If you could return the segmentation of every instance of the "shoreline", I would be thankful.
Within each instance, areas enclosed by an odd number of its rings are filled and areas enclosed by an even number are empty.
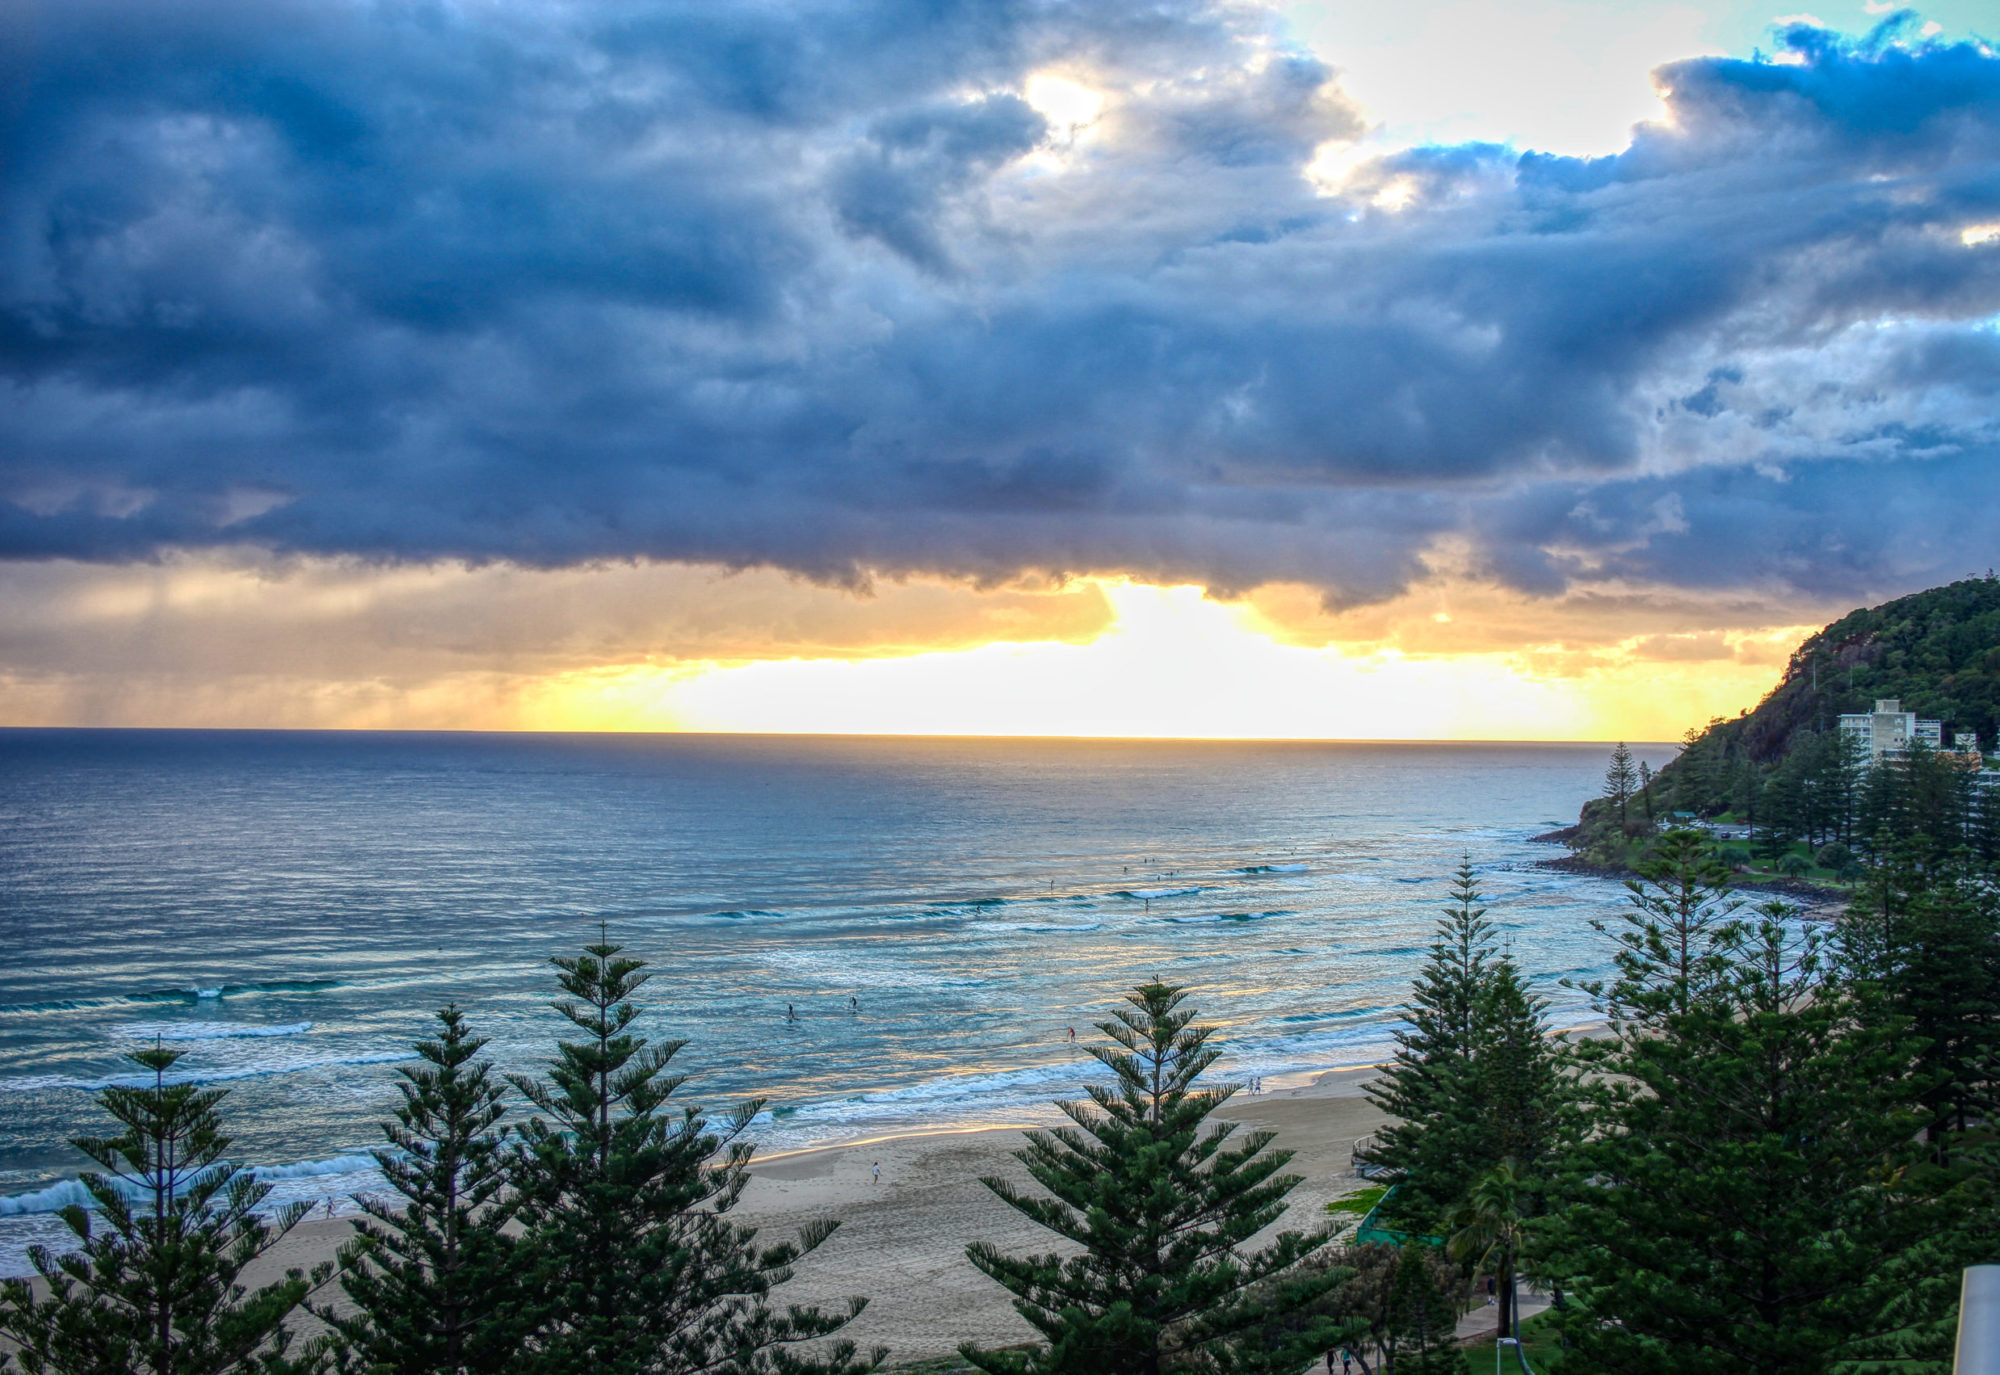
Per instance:
[[[904,1151],[918,1146],[1000,1134],[1016,1137],[1023,1132],[1061,1125],[1063,1119],[1053,1097],[1040,1103],[1041,1112],[1014,1111],[981,1121],[918,1116],[857,1125],[851,1132],[766,1149],[766,1139],[753,1127],[746,1135],[756,1149],[752,1174],[827,1154],[871,1149]],[[299,1200],[311,1208],[301,1228],[347,1227],[364,1216],[360,1200],[392,1195],[372,1163],[373,1147],[356,1147],[270,1166],[256,1166],[279,1191],[266,1208]],[[35,1200],[31,1205],[0,1209],[0,1278],[30,1278],[25,1249],[36,1243],[64,1249],[70,1236],[57,1217],[60,1204],[84,1201],[74,1176],[65,1175],[0,1197],[0,1202]],[[1221,1113],[1233,1117],[1245,1101],[1264,1101],[1334,1084],[1357,1075],[1373,1075],[1386,1061],[1290,1070],[1264,1077],[1264,1092],[1252,1096],[1241,1080],[1219,1080],[1215,1087],[1232,1087],[1236,1091]],[[299,1190],[300,1185],[323,1185],[324,1189]]]
[[[1013,1212],[979,1181],[994,1175],[1027,1186],[1027,1175],[1013,1155],[1027,1127],[1017,1124],[929,1128],[913,1123],[910,1130],[759,1155],[750,1166],[750,1182],[733,1216],[774,1240],[820,1218],[837,1219],[842,1224],[825,1246],[796,1265],[796,1278],[772,1296],[781,1305],[815,1303],[835,1308],[853,1293],[870,1297],[869,1307],[842,1333],[863,1348],[888,1345],[892,1365],[948,1356],[966,1339],[991,1347],[1033,1340],[1035,1332],[1014,1312],[1008,1293],[970,1265],[963,1252],[972,1241],[986,1241],[1012,1253],[1048,1251],[1054,1238]],[[1216,1111],[1217,1119],[1276,1132],[1275,1148],[1294,1152],[1287,1171],[1301,1176],[1280,1226],[1299,1229],[1325,1220],[1324,1204],[1364,1184],[1351,1170],[1351,1147],[1388,1119],[1362,1092],[1380,1068],[1374,1064],[1316,1071],[1303,1083],[1238,1093]],[[304,1220],[252,1269],[253,1284],[274,1278],[284,1270],[332,1260],[353,1231],[350,1216]],[[320,1296],[339,1303],[337,1284]]]
[[[863,1136],[834,1138],[772,1151],[759,1150],[752,1166],[753,1172],[767,1163],[820,1153],[925,1139],[977,1135],[993,1132],[1023,1132],[1060,1124],[1053,1115],[1046,1121],[999,1121],[949,1125],[928,1125],[918,1119]],[[1349,1096],[1360,1091],[1340,1092],[1337,1086],[1363,1075],[1372,1076],[1388,1066],[1388,1060],[1289,1071],[1265,1077],[1266,1089],[1254,1094],[1240,1084],[1220,1113],[1227,1118],[1238,1103],[1294,1096],[1316,1089],[1320,1090],[1311,1096]],[[1578,1028],[1557,1028],[1556,1035]]]
[[[1812,919],[1824,919],[1844,911],[1854,894],[1808,880],[1757,875],[1731,874],[1730,889],[1748,894],[1765,893],[1796,899],[1802,915]],[[1534,868],[1607,879],[1635,880],[1640,877],[1636,871],[1622,866],[1600,865],[1572,855],[1532,861]],[[1532,837],[1531,842],[1557,843],[1549,838],[1560,833]]]

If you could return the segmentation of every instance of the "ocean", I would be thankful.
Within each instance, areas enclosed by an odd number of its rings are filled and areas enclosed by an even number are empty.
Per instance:
[[[395,1096],[394,1073],[441,1004],[459,1003],[505,1069],[534,1072],[560,1028],[548,960],[607,934],[652,967],[640,1031],[685,1040],[686,1098],[715,1107],[767,1097],[752,1134],[766,1152],[921,1127],[1045,1122],[1093,1071],[1078,1047],[1124,990],[1153,976],[1187,986],[1226,1052],[1214,1075],[1279,1083],[1383,1056],[1460,856],[1471,857],[1497,925],[1564,1025],[1588,1019],[1582,998],[1557,981],[1606,969],[1608,945],[1587,923],[1622,900],[1619,884],[1536,867],[1557,852],[1528,838],[1568,821],[1601,784],[1606,747],[1562,744],[1412,744],[69,730],[4,730],[0,745],[0,1274],[25,1273],[25,1245],[64,1235],[51,1210],[80,1197],[71,1137],[109,1130],[91,1094],[136,1072],[123,1055],[157,1040],[186,1054],[176,1070],[230,1090],[222,1106],[235,1160],[274,1181],[279,1199],[348,1200],[381,1185],[366,1154]],[[1658,766],[1672,749],[1650,745],[1634,753]]]

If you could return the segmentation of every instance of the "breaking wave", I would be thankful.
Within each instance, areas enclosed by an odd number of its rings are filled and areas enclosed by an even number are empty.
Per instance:
[[[112,1035],[125,1039],[175,1041],[286,1037],[306,1034],[314,1028],[312,1021],[270,1025],[210,1022],[129,1022],[112,1028]]]
[[[248,1064],[202,1069],[177,1069],[162,1076],[166,1084],[224,1082],[299,1072],[319,1068],[393,1063],[417,1058],[410,1050],[333,1055],[303,1055],[274,1057]],[[0,1079],[0,1092],[20,1093],[55,1090],[98,1092],[111,1087],[146,1087],[154,1083],[154,1075],[124,1073],[93,1078],[47,1075]]]

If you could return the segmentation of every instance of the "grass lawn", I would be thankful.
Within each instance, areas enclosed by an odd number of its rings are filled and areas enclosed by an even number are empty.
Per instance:
[[[1743,866],[1747,877],[1762,879],[1802,879],[1836,889],[1852,889],[1854,884],[1841,878],[1836,872],[1813,863],[1813,852],[1803,841],[1793,842],[1786,854],[1805,860],[1807,867],[1795,874],[1786,873],[1767,860],[1756,855],[1745,841],[1722,841],[1716,845],[1717,854],[1726,864]]]
[[[889,1375],[979,1375],[978,1369],[957,1354],[907,1362],[892,1362],[885,1368]]]
[[[1559,1337],[1546,1320],[1546,1314],[1538,1314],[1523,1321],[1521,1327],[1523,1350],[1535,1375],[1548,1375],[1560,1369],[1562,1352]],[[1490,1375],[1494,1369],[1495,1343],[1487,1342],[1467,1349],[1472,1375]],[[1521,1369],[1510,1349],[1502,1352],[1501,1370],[1507,1375],[1519,1375]]]
[[[1327,1213],[1338,1218],[1359,1221],[1377,1205],[1388,1190],[1387,1184],[1366,1187],[1324,1204]]]

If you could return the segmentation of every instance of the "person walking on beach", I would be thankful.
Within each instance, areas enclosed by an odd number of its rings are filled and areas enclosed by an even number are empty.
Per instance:
[[[1076,1042],[1076,1032],[1074,1026],[1068,1027],[1068,1042],[1073,1046]]]
[[[872,1184],[879,1185],[881,1169],[879,1161],[875,1161],[872,1165]]]

